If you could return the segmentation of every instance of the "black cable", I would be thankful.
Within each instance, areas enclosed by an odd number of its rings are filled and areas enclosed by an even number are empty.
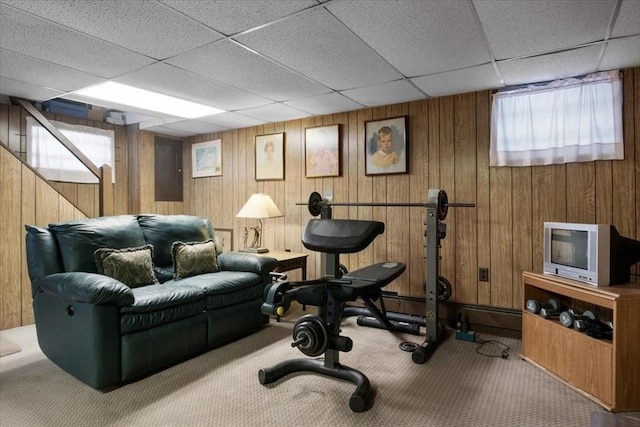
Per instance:
[[[486,357],[500,357],[505,360],[509,358],[509,353],[510,347],[502,342],[495,340],[484,340],[480,338],[480,337],[476,335],[475,342],[479,344],[476,349],[476,353]],[[500,355],[492,354],[488,354],[481,352],[481,350],[485,344],[492,344],[501,348],[502,346]]]

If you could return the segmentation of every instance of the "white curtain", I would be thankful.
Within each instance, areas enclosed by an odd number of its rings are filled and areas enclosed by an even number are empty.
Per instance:
[[[623,159],[622,100],[622,86],[618,70],[591,74],[584,77],[559,80],[541,86],[537,85],[494,94],[492,107],[490,166],[525,166],[555,164],[601,160]]]
[[[32,117],[27,117],[27,162],[48,180],[81,183],[98,183],[99,181],[80,161]],[[86,156],[98,167],[106,164],[112,167],[112,182],[115,182],[115,140],[114,131],[78,125],[72,125],[61,122],[51,121],[55,126]]]

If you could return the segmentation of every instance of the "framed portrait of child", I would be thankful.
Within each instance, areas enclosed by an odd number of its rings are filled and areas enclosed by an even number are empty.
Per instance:
[[[365,175],[372,175],[399,174],[408,173],[407,161],[408,153],[408,145],[406,124],[407,120],[406,115],[401,117],[365,122]]]

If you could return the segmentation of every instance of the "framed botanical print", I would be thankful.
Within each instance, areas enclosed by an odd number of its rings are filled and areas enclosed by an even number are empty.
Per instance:
[[[365,122],[365,175],[399,174],[408,172],[407,162],[408,152],[407,130],[406,125],[407,117],[404,116],[395,118]]]
[[[221,140],[215,140],[201,143],[196,143],[192,145],[192,177],[222,176],[222,149]]]
[[[305,129],[305,172],[307,178],[340,176],[340,160],[339,125],[324,126]]]
[[[255,136],[255,178],[257,181],[264,180],[284,180],[284,132],[272,134],[261,135]]]

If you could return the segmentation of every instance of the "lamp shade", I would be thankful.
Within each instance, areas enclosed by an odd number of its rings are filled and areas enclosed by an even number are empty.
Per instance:
[[[236,217],[241,218],[254,218],[258,219],[279,217],[284,216],[268,194],[262,193],[256,193],[251,195],[251,196],[245,204],[237,214]]]

